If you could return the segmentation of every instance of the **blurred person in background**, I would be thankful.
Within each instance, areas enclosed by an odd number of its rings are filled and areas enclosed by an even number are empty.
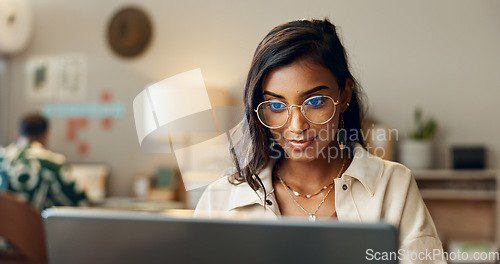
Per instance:
[[[20,137],[2,150],[0,148],[0,189],[13,192],[30,203],[39,211],[52,206],[73,206],[86,204],[87,199],[84,191],[79,189],[76,185],[74,180],[70,177],[69,169],[64,156],[47,149],[47,143],[49,135],[49,123],[47,119],[38,113],[26,115],[21,121],[19,127]]]

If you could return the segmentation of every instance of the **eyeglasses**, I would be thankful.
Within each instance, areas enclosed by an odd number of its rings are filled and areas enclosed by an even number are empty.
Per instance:
[[[290,118],[292,107],[300,107],[301,112],[308,121],[314,124],[324,124],[330,121],[336,113],[336,105],[339,104],[339,100],[335,101],[330,96],[314,96],[307,99],[300,105],[293,105],[287,106],[284,102],[274,100],[261,102],[254,111],[257,113],[257,117],[263,125],[269,128],[274,129],[280,128],[286,124]]]

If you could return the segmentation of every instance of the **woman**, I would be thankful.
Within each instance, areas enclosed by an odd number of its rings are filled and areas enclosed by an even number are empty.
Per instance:
[[[339,221],[354,222],[375,222],[383,220],[399,228],[401,248],[409,251],[441,250],[442,246],[431,218],[420,195],[416,183],[409,170],[402,165],[372,156],[365,150],[361,139],[360,122],[362,115],[361,92],[358,84],[350,72],[345,51],[336,33],[335,27],[327,20],[300,20],[279,25],[270,32],[257,47],[248,76],[244,93],[246,120],[242,125],[243,137],[232,149],[236,167],[235,172],[209,186],[201,198],[196,210],[196,214],[215,212],[240,212],[276,218],[282,215],[306,217],[313,221],[321,217],[336,217]]]

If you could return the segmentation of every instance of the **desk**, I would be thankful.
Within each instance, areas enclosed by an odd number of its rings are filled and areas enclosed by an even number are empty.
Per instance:
[[[178,201],[162,200],[149,200],[141,199],[130,197],[108,197],[102,202],[92,206],[96,208],[111,209],[125,210],[136,211],[164,211],[174,209],[183,209],[183,203]]]
[[[413,171],[416,180],[423,198],[435,223],[437,229],[445,240],[451,241],[456,240],[478,240],[495,242],[497,247],[500,247],[500,172],[496,170],[424,170],[422,171]]]

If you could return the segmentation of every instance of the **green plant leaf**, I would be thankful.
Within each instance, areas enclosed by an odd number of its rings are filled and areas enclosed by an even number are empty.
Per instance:
[[[435,134],[437,130],[437,123],[434,119],[430,119],[426,121],[424,121],[422,115],[422,111],[420,108],[416,108],[414,114],[415,128],[410,134],[410,138],[417,140],[423,140],[432,138]]]

